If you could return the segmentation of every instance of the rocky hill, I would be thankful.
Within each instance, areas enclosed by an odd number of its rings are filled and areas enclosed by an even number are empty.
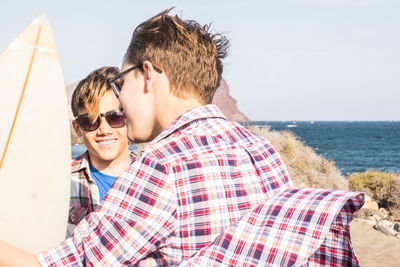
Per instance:
[[[71,104],[71,100],[73,92],[74,91],[76,87],[79,82],[74,82],[76,83],[71,84],[67,86],[66,85],[67,100],[69,105]]]
[[[229,119],[235,121],[249,121],[249,118],[244,115],[238,108],[237,106],[237,102],[230,94],[229,86],[228,85],[224,79],[222,79],[221,82],[220,86],[217,90],[214,96],[213,100],[213,104],[217,105],[227,117]]]

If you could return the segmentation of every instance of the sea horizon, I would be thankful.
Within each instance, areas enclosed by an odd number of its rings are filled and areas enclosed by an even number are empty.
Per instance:
[[[280,131],[284,130],[292,132],[303,142],[314,149],[316,153],[329,160],[333,160],[343,175],[371,170],[400,173],[400,121],[314,121],[290,121],[251,121],[242,124],[247,125],[267,126],[272,130]]]

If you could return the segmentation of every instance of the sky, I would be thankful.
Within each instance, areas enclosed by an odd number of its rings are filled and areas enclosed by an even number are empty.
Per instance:
[[[57,45],[66,85],[77,82],[98,67],[110,65],[121,66],[123,57],[135,26],[165,9],[175,6],[173,14],[179,14],[185,19],[195,19],[201,24],[212,23],[211,31],[226,35],[231,43],[229,55],[224,61],[223,77],[227,82],[240,110],[252,120],[282,121],[321,120],[345,120],[349,121],[370,120],[400,120],[400,0],[292,0],[236,1],[232,0],[174,1],[162,0],[144,1],[122,0],[111,1],[71,0],[23,0],[3,0],[0,12],[0,51],[4,50],[22,29],[39,14],[45,14],[50,22]]]

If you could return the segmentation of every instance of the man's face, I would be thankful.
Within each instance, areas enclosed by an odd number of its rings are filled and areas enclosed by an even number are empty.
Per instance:
[[[153,95],[154,92],[147,87],[144,74],[140,70],[136,69],[123,76],[124,81],[122,89],[119,96],[120,105],[127,118],[127,125],[128,139],[136,143],[148,142],[155,138],[160,132],[160,128],[157,124],[155,113],[155,103]],[[123,63],[122,72],[134,65]]]
[[[126,126],[116,128],[112,128],[105,119],[104,117],[101,117],[101,123],[98,129],[93,131],[85,131],[80,128],[74,120],[73,126],[78,136],[82,137],[84,143],[87,148],[92,161],[99,161],[105,163],[116,161],[126,158],[126,154],[129,153],[128,148],[127,130]],[[105,113],[109,111],[117,111],[119,107],[119,101],[111,90],[108,90],[101,99],[99,105],[99,113]],[[87,112],[83,111],[78,114],[81,115]]]

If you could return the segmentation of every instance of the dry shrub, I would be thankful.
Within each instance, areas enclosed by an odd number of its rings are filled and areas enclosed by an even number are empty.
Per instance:
[[[349,176],[349,184],[351,189],[357,191],[362,191],[373,198],[377,202],[379,206],[389,210],[393,212],[394,210],[400,211],[400,174],[370,170],[363,173],[354,173]]]
[[[340,172],[336,167],[334,162],[326,159],[316,154],[312,148],[305,145],[299,138],[289,131],[270,131],[269,127],[249,126],[248,128],[270,141],[282,157],[286,165],[290,175],[296,187],[308,187],[334,189],[348,190],[348,181]]]

